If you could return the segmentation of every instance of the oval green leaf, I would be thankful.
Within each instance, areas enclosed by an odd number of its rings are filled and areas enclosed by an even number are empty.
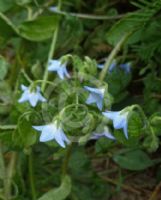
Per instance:
[[[18,28],[20,36],[24,37],[24,38],[29,40],[32,41],[42,41],[50,38],[53,34],[57,26],[58,21],[58,17],[54,15],[55,16],[43,16],[31,21],[27,21],[22,23]]]

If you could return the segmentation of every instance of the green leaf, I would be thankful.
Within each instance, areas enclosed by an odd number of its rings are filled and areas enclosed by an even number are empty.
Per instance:
[[[155,152],[159,147],[159,138],[157,136],[153,135],[151,135],[147,136],[144,140],[143,145],[143,147],[145,147],[147,151],[151,153],[151,152]]]
[[[15,0],[16,2],[16,4],[23,6],[26,4],[32,3],[31,2],[31,0]]]
[[[32,41],[42,41],[50,38],[53,34],[57,26],[58,22],[58,17],[56,16],[43,16],[31,21],[27,21],[22,23],[18,28],[20,36],[24,37],[24,38],[29,40]]]
[[[124,153],[114,155],[113,160],[121,167],[125,169],[137,171],[146,169],[146,168],[150,167],[156,163],[157,162],[155,162],[149,158],[149,157],[146,153],[141,150],[130,150],[132,151],[127,151]]]
[[[133,111],[130,113],[130,117],[128,121],[128,129],[129,135],[135,137],[139,137],[141,135],[142,127],[143,127],[142,120],[138,112]]]
[[[37,136],[36,131],[32,128],[32,124],[24,118],[24,119],[19,120],[18,125],[17,124],[18,128],[15,131],[13,136],[13,140],[16,146],[17,145],[23,147],[27,147],[32,145],[36,142]]]
[[[0,81],[0,92],[1,90],[0,99],[0,114],[4,114],[6,115],[9,111],[10,113],[11,106],[13,101],[12,96],[10,85],[6,82],[8,81]]]
[[[8,62],[4,59],[6,58],[0,57],[0,81],[2,81],[5,77],[7,74],[9,66]]]
[[[8,10],[13,6],[14,2],[13,0],[0,0],[0,12],[4,12]]]
[[[98,153],[107,152],[109,148],[110,149],[113,145],[113,141],[104,137],[102,138],[100,138],[100,139],[96,141],[95,149],[96,153]]]
[[[152,16],[160,10],[161,3],[159,1],[158,4],[153,4],[151,3],[149,7],[146,7],[135,12],[130,13],[128,14],[123,18],[114,24],[110,30],[107,34],[107,39],[110,44],[115,45],[116,45],[118,41],[123,37],[121,36],[129,32],[133,32],[134,33],[140,29],[144,26],[145,26],[146,22],[148,22]],[[140,33],[134,36],[134,37],[132,40],[133,43],[138,42],[140,38]],[[133,34],[129,37],[131,38],[133,35]],[[130,40],[126,41],[129,43]]]
[[[90,161],[86,154],[85,149],[84,151],[83,146],[80,147],[80,146],[75,149],[74,149],[70,159],[69,166],[70,171],[72,172],[72,176],[75,177],[82,177],[80,178],[87,176],[89,177],[89,175],[91,172],[91,168]]]
[[[4,179],[5,177],[5,168],[3,155],[1,146],[0,145],[1,150],[0,148],[0,179]]]
[[[66,175],[63,179],[61,184],[60,187],[59,187],[55,189],[53,189],[46,193],[41,197],[37,200],[62,200],[66,199],[69,194],[70,194],[71,190],[71,181],[70,177]]]
[[[107,39],[110,44],[115,45],[116,45],[119,40],[121,39],[122,35],[126,34],[128,32],[134,31],[138,25],[140,25],[141,24],[140,19],[139,21],[137,15],[134,15],[134,13],[131,13],[129,14],[120,20],[118,22],[114,24],[107,34]]]
[[[8,40],[6,39],[10,38],[16,34],[17,34],[18,31],[17,30],[13,23],[1,12],[0,13],[0,37],[3,37],[1,38]]]
[[[115,129],[114,131],[114,135],[118,143],[120,143],[128,147],[133,148],[138,147],[139,143],[139,137],[130,136],[130,134],[127,140],[122,129],[118,130]]]
[[[130,73],[128,74],[123,71],[120,68],[119,70],[119,66],[118,65],[116,69],[110,73],[108,73],[106,78],[108,85],[109,93],[113,95],[112,96],[116,97],[115,100],[117,102],[118,102],[124,98],[127,94],[127,91],[125,89],[128,85],[131,79],[131,75]]]

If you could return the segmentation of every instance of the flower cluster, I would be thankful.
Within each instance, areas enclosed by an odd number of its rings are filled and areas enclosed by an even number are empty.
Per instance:
[[[42,102],[46,102],[46,99],[42,96],[40,92],[41,90],[39,86],[36,87],[36,90],[35,88],[33,89],[29,87],[24,86],[26,85],[21,85],[21,90],[22,88],[23,93],[21,97],[18,101],[19,103],[23,103],[24,102],[29,101],[29,102],[33,108],[34,107],[37,105],[38,101]]]
[[[116,60],[114,60],[109,67],[108,71],[111,73],[113,71],[118,67],[119,68],[124,71],[124,72],[128,74],[129,73],[131,72],[131,63],[130,62],[117,65],[117,64]],[[105,65],[106,64],[99,64],[96,66],[100,69],[103,69]]]
[[[63,130],[61,123],[56,120],[55,119],[52,123],[45,125],[37,126],[33,126],[34,129],[41,132],[40,139],[41,142],[46,142],[51,140],[55,140],[61,147],[65,148],[66,144],[70,144],[71,141],[68,139]],[[123,110],[121,111],[108,111],[102,112],[103,115],[104,116],[113,122],[113,127],[116,129],[123,129],[124,134],[127,139],[128,139],[128,111]],[[34,107],[37,105],[39,101],[42,102],[47,102],[46,98],[43,97],[41,93],[41,89],[39,86],[33,87],[34,84],[32,84],[29,87],[22,85],[21,86],[23,93],[21,97],[17,102],[22,103],[27,101],[32,105],[30,106]],[[91,87],[87,86],[84,86],[84,88],[88,93],[89,91],[89,95],[87,98],[85,103],[89,105],[90,104],[96,104],[97,108],[101,111],[102,111],[105,93],[105,88],[102,87],[98,88]],[[51,72],[56,72],[60,79],[64,80],[66,78],[70,78],[70,74],[67,70],[67,62],[63,63],[59,60],[50,60],[48,64],[48,71]],[[107,126],[105,126],[103,130],[103,132],[99,133],[93,132],[91,138],[92,139],[98,139],[101,137],[105,137],[111,139],[111,140],[115,140],[115,138],[112,134]],[[126,63],[119,66],[128,73],[130,72],[130,63]],[[110,73],[116,66],[116,61],[114,61],[111,65],[109,69]],[[100,63],[97,67],[102,69],[105,66],[101,64]]]

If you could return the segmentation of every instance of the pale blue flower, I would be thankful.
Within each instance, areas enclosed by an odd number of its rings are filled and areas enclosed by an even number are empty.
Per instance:
[[[109,72],[111,72],[116,68],[117,64],[115,60],[114,60],[109,67],[108,71],[109,69]]]
[[[105,88],[101,88],[97,89],[99,88],[94,88],[86,86],[84,86],[85,89],[90,92],[90,93],[86,101],[87,104],[97,103],[96,104],[99,110],[102,110],[103,105],[103,101],[105,90]]]
[[[127,63],[125,63],[118,65],[124,72],[129,73],[131,72],[131,63],[129,62]],[[117,67],[117,63],[116,60],[114,60],[109,67],[108,71],[111,72]],[[96,66],[100,69],[103,69],[105,64],[99,64]]]
[[[56,141],[61,147],[65,148],[67,143],[68,145],[70,142],[68,138],[66,136],[64,132],[61,128],[62,127],[58,127],[57,122],[56,120],[55,122],[47,125],[37,126],[32,126],[34,129],[41,132],[40,141],[42,142],[46,142],[52,140],[56,140]]]
[[[51,6],[50,8],[49,6],[49,11],[56,12],[58,11],[58,7],[56,6]]]
[[[105,64],[97,64],[97,66],[99,69],[103,69]]]
[[[19,103],[23,103],[24,102],[29,101],[29,102],[33,108],[34,107],[37,105],[38,101],[42,102],[46,102],[46,99],[41,95],[40,90],[41,90],[39,86],[37,86],[35,90],[31,90],[31,88],[29,87],[27,87],[23,85],[21,85],[21,89],[23,90],[23,93],[21,97],[18,101]]]
[[[115,129],[120,129],[122,128],[124,132],[125,137],[128,139],[128,111],[114,111],[116,112],[110,111],[105,111],[107,112],[103,112],[103,115],[108,118],[112,120],[113,121],[113,125]]]
[[[105,137],[112,140],[115,140],[115,138],[110,132],[108,128],[109,127],[104,127],[104,131],[101,133],[96,133],[94,132],[91,137],[91,139],[95,139],[96,140],[102,137]]]
[[[120,68],[126,72],[126,73],[130,73],[131,71],[131,63],[129,61],[128,63],[120,64]]]
[[[66,68],[66,63],[62,64],[60,60],[50,60],[48,64],[48,71],[52,71],[57,72],[58,76],[62,79],[66,78],[64,77],[70,78],[70,76]]]
[[[109,67],[109,72],[110,72],[115,68],[117,63],[116,62],[115,60],[114,60]],[[100,69],[103,69],[105,65],[106,64],[99,64],[96,66]]]

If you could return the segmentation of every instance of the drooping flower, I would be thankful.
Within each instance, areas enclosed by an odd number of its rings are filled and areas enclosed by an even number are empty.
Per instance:
[[[66,68],[66,63],[62,64],[60,60],[50,60],[48,64],[48,71],[50,71],[57,72],[58,76],[62,79],[66,78],[64,77],[70,78],[70,76]]]
[[[128,113],[130,112],[126,111],[105,111],[107,112],[103,112],[103,115],[108,118],[112,120],[113,121],[113,125],[115,129],[123,129],[124,134],[127,139],[128,139]]]
[[[40,141],[42,142],[46,142],[52,140],[56,140],[56,141],[61,147],[65,148],[67,143],[68,145],[70,142],[68,138],[66,136],[62,128],[57,126],[57,121],[54,121],[56,122],[47,125],[37,126],[32,126],[34,129],[41,132]]]
[[[120,70],[121,68],[124,72],[129,73],[131,72],[131,63],[129,62],[127,63],[119,64],[118,67],[120,67]],[[109,67],[108,71],[111,72],[117,67],[117,64],[116,60],[114,60]],[[99,64],[96,66],[100,69],[103,69],[105,65],[106,64]]]
[[[110,72],[115,68],[117,63],[116,62],[115,60],[114,60],[109,67],[109,72]],[[96,66],[100,69],[103,69],[105,65],[104,63],[103,64],[99,64]]]
[[[97,89],[99,88],[94,88],[86,86],[84,86],[85,89],[90,92],[90,93],[86,101],[87,104],[97,103],[96,104],[99,110],[102,110],[103,104],[103,100],[104,96],[105,88],[101,88]]]
[[[104,131],[101,133],[96,133],[94,132],[91,137],[91,139],[96,139],[96,140],[102,137],[105,137],[112,140],[115,140],[115,138],[110,132],[108,128],[109,127],[104,127]]]
[[[41,90],[39,86],[37,86],[35,90],[31,90],[31,88],[29,87],[24,86],[26,85],[21,85],[21,90],[22,88],[23,93],[21,97],[18,101],[19,103],[23,103],[24,102],[29,101],[29,102],[33,108],[34,107],[37,105],[38,101],[42,102],[46,102],[46,99],[41,95],[40,90]]]
[[[49,6],[49,11],[56,12],[58,11],[58,7],[56,6],[51,6],[50,8]]]
[[[103,69],[104,68],[104,64],[97,64],[97,66],[99,69]]]
[[[131,63],[129,61],[128,63],[120,64],[120,68],[126,72],[126,73],[130,73],[131,71]]]

